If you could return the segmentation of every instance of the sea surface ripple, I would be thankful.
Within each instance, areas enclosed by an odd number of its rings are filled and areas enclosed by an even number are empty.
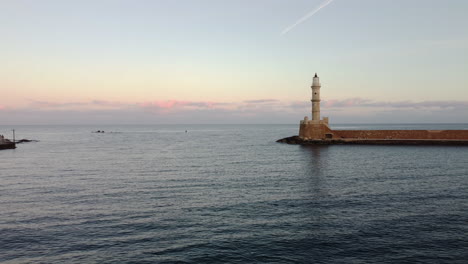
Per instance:
[[[467,263],[468,253],[468,147],[440,146],[300,146],[275,143],[276,139],[297,134],[297,125],[155,125],[146,126],[16,126],[17,137],[35,139],[41,142],[20,144],[17,150],[0,150],[0,263]],[[438,125],[419,125],[418,129],[440,129]],[[364,125],[342,125],[338,128],[368,128]],[[468,125],[445,125],[455,129],[467,129]],[[395,126],[375,125],[371,128],[395,129]],[[0,130],[5,135],[9,128],[2,126]],[[107,133],[90,133],[99,128]]]

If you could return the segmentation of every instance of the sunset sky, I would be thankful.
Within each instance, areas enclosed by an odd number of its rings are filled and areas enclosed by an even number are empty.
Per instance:
[[[0,0],[0,124],[96,124],[221,123],[296,123],[310,113],[311,81],[315,71],[322,78],[322,115],[329,116],[331,123],[393,123],[468,122],[468,1],[464,0],[166,0],[85,0],[76,1],[56,0]]]

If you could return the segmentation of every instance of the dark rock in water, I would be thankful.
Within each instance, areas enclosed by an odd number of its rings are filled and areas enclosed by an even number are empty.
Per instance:
[[[293,144],[300,144],[304,142],[304,140],[303,140],[298,136],[290,136],[292,137],[288,137],[281,139],[277,140],[276,142],[282,143]]]
[[[302,139],[298,136],[290,136],[292,137],[288,137],[281,139],[280,139],[275,142],[290,144],[301,145],[322,145],[337,144],[341,142],[342,141],[335,140],[337,141],[323,140],[306,140]]]
[[[32,140],[26,139],[22,139],[15,142],[17,143],[21,143],[34,142],[40,142],[37,140]]]

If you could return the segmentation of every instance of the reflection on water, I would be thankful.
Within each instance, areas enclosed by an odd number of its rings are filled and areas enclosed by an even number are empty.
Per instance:
[[[309,194],[317,197],[326,196],[327,194],[327,181],[328,163],[329,165],[328,156],[329,146],[325,145],[321,146],[300,146],[299,149],[304,161],[302,170],[306,176],[307,181],[306,183],[309,187]]]
[[[330,146],[326,145],[319,145],[315,146],[312,145],[308,146],[301,146],[301,148],[300,148],[305,155],[308,155],[309,162],[308,163],[310,169],[310,173],[312,174],[321,175],[322,171],[322,169],[326,169],[328,165],[327,157],[328,151]]]

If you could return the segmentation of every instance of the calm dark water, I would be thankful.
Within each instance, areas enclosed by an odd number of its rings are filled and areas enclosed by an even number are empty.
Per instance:
[[[305,147],[275,143],[276,139],[297,134],[297,125],[173,125],[164,126],[17,126],[17,137],[37,139],[41,142],[19,145],[17,150],[0,150],[0,262],[5,263],[468,263],[468,147],[420,146],[331,146]],[[418,129],[468,129],[468,125],[417,125]],[[364,125],[347,125],[336,128],[379,128],[398,129],[402,126]],[[117,133],[94,134],[89,131],[101,129]],[[8,134],[8,127],[0,127],[0,134]]]

